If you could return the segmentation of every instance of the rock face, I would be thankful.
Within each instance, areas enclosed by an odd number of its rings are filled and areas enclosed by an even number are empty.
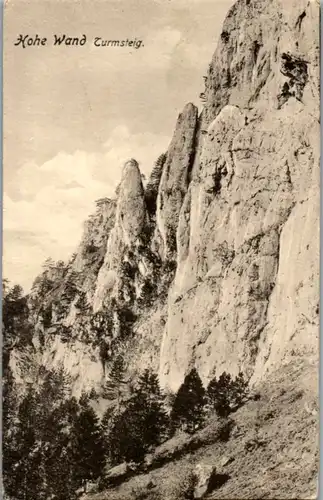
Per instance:
[[[76,254],[68,265],[47,273],[46,278],[51,284],[46,293],[36,287],[31,296],[32,309],[38,335],[47,335],[40,354],[48,362],[62,363],[79,381],[79,389],[99,385],[119,340],[126,342],[129,365],[135,373],[149,366],[159,373],[161,384],[172,391],[177,390],[188,370],[196,366],[205,383],[214,374],[244,372],[254,384],[279,367],[305,357],[316,367],[318,362],[319,270],[319,4],[316,0],[238,0],[227,15],[217,47],[206,76],[201,115],[193,104],[188,104],[179,116],[168,151],[158,159],[145,190],[136,159],[125,163],[116,200],[99,200],[97,213],[86,223],[83,240]],[[50,327],[43,322],[44,313],[52,318]],[[62,328],[69,340],[62,338]],[[55,337],[59,329],[60,341]]]
[[[137,161],[133,159],[125,163],[123,171],[121,182],[119,186],[115,225],[109,237],[104,262],[99,273],[93,303],[93,308],[94,312],[98,311],[102,306],[104,300],[108,292],[113,290],[117,280],[117,271],[119,266],[122,261],[125,248],[132,249],[139,245],[141,235],[146,223],[146,207],[144,197],[144,192],[139,167]]]
[[[195,140],[198,116],[198,109],[192,104],[188,104],[178,118],[174,134],[169,148],[160,183],[157,201],[157,232],[160,236],[161,247],[159,251],[164,259],[176,255],[176,234],[180,210],[187,190],[190,179],[190,172],[193,164],[195,152]]]
[[[92,297],[96,283],[98,273],[102,265],[106,252],[109,235],[115,223],[116,205],[115,201],[108,198],[104,198],[96,201],[97,208],[95,213],[85,222],[83,236],[80,244],[75,256],[72,267],[76,272],[80,272],[84,274],[84,281],[83,286],[91,298]]]
[[[255,380],[290,357],[307,355],[317,359],[318,341],[319,148],[318,75],[318,3],[312,3],[238,1],[228,14],[217,50],[210,66],[205,90],[206,102],[202,118],[205,131],[189,188],[182,205],[177,233],[178,265],[173,292],[170,297],[168,322],[164,335],[161,352],[160,375],[164,384],[176,390],[189,367],[195,364],[206,380],[214,370],[218,375],[225,370],[235,373],[241,369]],[[286,98],[287,84],[290,95]]]
[[[23,385],[26,379],[35,380],[38,365],[43,365],[51,369],[56,369],[63,366],[73,381],[73,391],[76,396],[80,395],[82,391],[100,387],[104,374],[98,345],[90,341],[89,332],[88,313],[93,297],[99,271],[103,263],[110,233],[115,223],[116,201],[104,197],[96,202],[96,211],[84,224],[84,229],[82,239],[76,252],[68,263],[59,263],[49,262],[42,275],[36,278],[32,291],[29,297],[29,306],[31,319],[35,326],[35,332],[31,349],[24,348],[24,352],[14,351],[11,357],[11,366],[16,377]]]

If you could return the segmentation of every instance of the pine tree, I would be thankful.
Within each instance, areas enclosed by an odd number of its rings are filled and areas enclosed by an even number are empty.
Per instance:
[[[39,382],[36,389],[30,385],[21,401],[18,400],[17,392],[8,368],[6,372],[6,382],[4,386],[4,419],[3,454],[3,468],[4,488],[9,497],[19,500],[46,500],[50,498],[57,500],[74,500],[74,493],[77,488],[73,475],[74,466],[71,453],[70,438],[72,426],[78,411],[76,400],[69,398],[68,379],[63,370],[49,371],[44,367],[40,367],[38,375]]]
[[[3,400],[2,409],[2,426],[3,430],[2,439],[2,451],[3,455],[2,462],[3,467],[2,471],[3,477],[3,484],[6,491],[11,494],[15,489],[15,469],[14,469],[16,461],[20,458],[17,452],[15,440],[16,426],[14,425],[15,413],[17,402],[17,392],[15,387],[14,380],[10,367],[8,365],[3,374],[2,396]]]
[[[4,292],[2,304],[2,313],[3,335],[4,348],[10,349],[13,345],[18,343],[22,346],[31,341],[31,329],[28,318],[29,311],[28,309],[27,298],[23,294],[23,289],[18,285],[14,285],[11,289],[8,283],[4,283]]]
[[[108,456],[109,452],[109,437],[111,430],[113,422],[114,407],[108,407],[105,411],[102,417],[101,422],[101,428],[104,442],[105,450],[105,455]]]
[[[73,461],[75,468],[75,479],[81,485],[85,486],[87,480],[96,480],[101,474],[105,464],[104,441],[98,417],[87,401],[82,403],[81,410],[75,421],[72,431],[72,449]]]
[[[167,434],[168,426],[168,418],[164,408],[164,397],[161,392],[159,385],[157,376],[146,370],[140,378],[136,389],[133,395],[129,400],[123,413],[117,416],[114,420],[110,434],[109,443],[112,461],[116,463],[124,460],[127,461],[141,462],[145,454],[161,442]]]
[[[120,406],[121,400],[125,398],[129,393],[129,388],[128,381],[126,377],[126,369],[123,356],[122,354],[119,354],[114,360],[110,371],[108,379],[105,384],[104,391],[104,398],[115,401],[118,407]]]
[[[205,391],[202,382],[196,369],[194,368],[185,378],[176,395],[172,409],[170,418],[173,432],[178,428],[182,428],[188,432],[193,433],[202,426],[204,419],[205,403],[206,405]]]
[[[229,414],[231,409],[230,406],[230,395],[232,383],[231,375],[223,372],[217,381],[216,377],[211,380],[208,386],[207,390],[208,398],[212,407],[215,409],[218,415],[222,417],[227,417]]]
[[[165,409],[165,396],[162,394],[159,383],[158,376],[146,369],[139,379],[138,388],[133,403],[141,406],[141,410],[145,421],[144,440],[148,448],[160,443],[166,435],[169,427],[169,421]]]
[[[55,264],[54,260],[50,257],[48,257],[45,261],[42,266],[45,272],[46,271],[54,269],[55,265]]]
[[[238,376],[234,379],[224,371],[217,381],[215,376],[210,382],[207,389],[207,394],[210,406],[214,408],[219,416],[226,417],[233,411],[240,407],[245,401],[248,390],[248,383],[244,378],[242,372],[239,372]]]
[[[32,500],[36,498],[41,498],[41,494],[44,478],[40,472],[41,468],[41,451],[36,439],[35,419],[36,403],[34,390],[30,387],[19,406],[17,416],[17,424],[11,437],[10,449],[5,449],[4,464],[4,484],[5,490],[9,496],[19,500]]]
[[[248,386],[249,388],[248,382],[244,377],[243,373],[239,372],[238,376],[235,379],[233,383],[233,399],[232,404],[233,410],[238,408],[244,404],[246,400],[248,393]]]
[[[151,217],[155,218],[155,216],[157,205],[156,205],[158,189],[163,170],[163,168],[167,158],[167,153],[162,153],[157,159],[152,170],[149,180],[146,187],[145,194],[145,199],[147,208],[149,213]]]
[[[41,460],[41,468],[44,479],[42,491],[45,500],[48,498],[54,498],[58,500],[63,500],[67,498],[73,499],[76,486],[73,477],[73,470],[74,466],[70,450],[70,431],[76,418],[78,409],[76,400],[70,397],[70,379],[62,368],[50,371],[43,367],[40,371],[42,382],[39,393],[36,396],[36,405],[35,426],[37,429],[37,440],[40,445],[40,449],[42,453]]]
[[[108,445],[109,447],[111,463],[115,465],[124,461],[140,463],[143,459],[145,454],[145,449],[142,436],[144,430],[142,425],[143,420],[132,411],[137,408],[128,406],[122,413],[117,415],[113,422],[113,424],[110,432]]]

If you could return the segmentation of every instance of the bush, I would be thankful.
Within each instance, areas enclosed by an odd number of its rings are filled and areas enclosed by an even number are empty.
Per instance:
[[[129,307],[125,306],[119,306],[117,309],[117,314],[120,327],[120,339],[123,340],[132,337],[133,333],[133,326],[137,318],[136,314]]]
[[[178,500],[194,500],[194,491],[197,484],[197,480],[193,470],[191,469],[184,469],[181,473],[181,475],[176,482],[171,490],[172,498],[176,498]]]
[[[157,288],[156,283],[151,281],[151,279],[147,278],[146,278],[142,286],[140,296],[138,300],[138,305],[143,308],[151,307],[157,294]]]

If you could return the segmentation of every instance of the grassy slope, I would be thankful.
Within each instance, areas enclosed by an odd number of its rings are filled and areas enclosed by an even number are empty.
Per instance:
[[[261,397],[258,401],[251,401],[232,416],[235,423],[229,442],[212,442],[212,426],[217,425],[215,420],[209,424],[209,444],[203,444],[199,449],[150,472],[132,478],[119,486],[94,495],[88,495],[87,500],[183,500],[190,497],[185,495],[188,485],[190,473],[198,462],[214,464],[219,474],[226,474],[230,477],[222,486],[209,493],[207,499],[276,499],[305,499],[316,498],[318,466],[318,399],[314,397],[318,392],[318,378],[317,367],[298,359],[292,364],[283,367],[272,375],[259,389]],[[177,445],[174,439],[169,447]],[[148,487],[150,481],[154,484],[153,488]],[[231,463],[223,465],[230,457]],[[203,432],[207,434],[207,428]]]

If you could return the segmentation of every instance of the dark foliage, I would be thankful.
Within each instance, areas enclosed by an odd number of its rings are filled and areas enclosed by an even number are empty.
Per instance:
[[[117,306],[117,314],[119,322],[120,328],[120,340],[125,340],[123,339],[131,338],[133,334],[133,326],[137,318],[136,314],[133,312],[131,308],[126,306],[127,305]]]
[[[57,500],[74,499],[74,495],[77,485],[77,479],[74,474],[75,464],[72,459],[69,435],[77,414],[77,404],[75,400],[69,398],[67,389],[68,379],[62,370],[55,372],[46,370],[43,366],[39,373],[40,381],[38,389],[30,385],[27,391],[20,401],[17,401],[17,394],[13,385],[10,393],[5,396],[6,402],[5,406],[9,411],[10,421],[6,420],[4,431],[3,462],[3,480],[6,493],[12,498],[24,500],[46,499],[51,498]],[[13,398],[16,402],[16,408],[12,409],[10,402]]]
[[[18,285],[14,285],[11,289],[8,283],[5,280],[3,288],[2,313],[3,335],[4,349],[11,349],[15,345],[19,347],[23,347],[31,343],[32,335],[32,330],[29,321],[29,311],[27,303],[27,299],[23,294],[23,289]]]
[[[123,356],[120,352],[113,361],[110,372],[108,378],[105,383],[103,395],[106,399],[114,400],[118,408],[119,407],[121,400],[125,398],[129,391],[128,381],[126,377],[126,368]]]
[[[167,157],[167,153],[162,153],[157,159],[151,174],[151,176],[147,185],[145,193],[145,199],[147,210],[153,220],[156,214],[157,204],[157,197],[159,185],[164,165],[166,161]]]
[[[44,328],[46,329],[50,328],[50,327],[52,323],[52,305],[50,304],[46,307],[45,307],[41,313],[41,315],[43,323]]]
[[[168,418],[164,409],[164,397],[161,392],[158,381],[158,377],[146,370],[140,378],[137,389],[127,403],[125,410],[115,419],[110,433],[109,446],[113,463],[118,463],[123,461],[141,463],[145,454],[156,446],[164,439],[167,434],[168,426]]]
[[[75,305],[76,308],[84,315],[88,313],[91,308],[90,304],[88,302],[86,294],[83,290],[82,292],[79,292],[79,297],[76,302]]]
[[[139,307],[146,308],[151,307],[157,295],[157,286],[156,281],[152,281],[151,278],[146,278],[142,286],[140,296],[138,300],[138,303]]]
[[[218,380],[215,376],[209,383],[207,390],[207,395],[210,406],[214,408],[219,416],[226,417],[233,411],[240,407],[245,402],[248,392],[248,383],[244,378],[243,374],[240,372],[236,378],[232,379],[230,374],[223,372]]]
[[[138,269],[134,266],[128,261],[123,261],[121,265],[121,273],[127,278],[131,280],[133,280],[135,277],[137,270]]]
[[[81,410],[75,421],[72,431],[71,439],[72,443],[72,453],[74,465],[74,473],[77,481],[84,485],[89,480],[96,480],[102,473],[105,462],[105,450],[103,434],[97,415],[87,401],[83,400]]]
[[[202,382],[196,369],[194,368],[185,378],[176,395],[170,416],[171,420],[172,432],[179,428],[191,433],[195,432],[203,426],[205,410],[204,408],[206,403],[205,391]]]

